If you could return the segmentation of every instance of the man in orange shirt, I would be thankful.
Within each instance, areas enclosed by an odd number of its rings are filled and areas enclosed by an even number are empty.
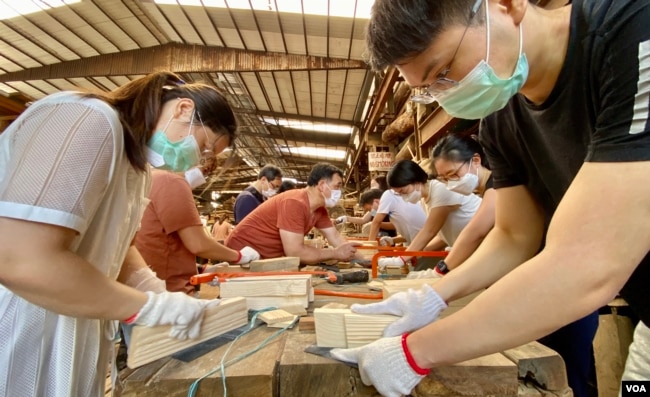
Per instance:
[[[196,257],[227,261],[235,264],[246,263],[259,258],[259,254],[252,248],[243,246],[236,250],[231,249],[219,243],[205,232],[189,185],[184,176],[155,169],[152,173],[152,186],[149,198],[151,200],[144,213],[141,224],[141,228],[136,235],[135,244],[147,263],[161,280],[165,280],[168,291],[178,291],[193,295],[196,289],[189,282],[191,276],[197,274]]]
[[[330,164],[320,163],[313,167],[309,177],[306,188],[290,190],[271,198],[258,207],[236,226],[226,241],[227,246],[234,249],[240,249],[246,246],[252,247],[259,252],[262,258],[273,258],[283,256],[298,256],[303,264],[313,264],[332,259],[346,261],[355,258],[356,250],[353,243],[346,242],[333,225],[329,217],[327,208],[335,206],[341,196],[342,171]],[[315,226],[335,249],[315,248],[304,244],[304,236]]]

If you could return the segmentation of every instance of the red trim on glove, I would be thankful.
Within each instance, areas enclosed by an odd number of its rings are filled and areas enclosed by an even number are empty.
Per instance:
[[[242,254],[241,251],[237,251],[238,255],[238,257],[236,261],[232,263],[234,263],[236,264],[240,262],[242,258]]]
[[[425,376],[429,374],[432,370],[419,367],[416,363],[412,355],[407,346],[407,338],[411,333],[403,333],[401,340],[402,347],[407,361],[411,368],[419,375]]]
[[[122,321],[126,324],[132,324],[135,320],[139,312],[137,312],[132,315],[132,316]]]

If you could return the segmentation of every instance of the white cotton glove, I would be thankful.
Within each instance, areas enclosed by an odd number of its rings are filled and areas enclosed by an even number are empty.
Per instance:
[[[399,268],[403,267],[406,263],[402,257],[396,256],[398,257],[382,257],[378,258],[378,266],[379,270],[383,271],[384,269],[388,267],[393,268]]]
[[[391,337],[413,331],[423,327],[436,320],[442,311],[447,308],[447,305],[437,292],[430,286],[425,284],[417,291],[412,289],[394,294],[387,299],[381,302],[366,305],[358,304],[353,304],[350,308],[354,313],[367,314],[390,314],[402,317],[388,326],[384,329],[384,337]]]
[[[383,338],[361,347],[349,349],[331,349],[331,355],[336,359],[347,362],[358,363],[359,370],[362,382],[366,385],[373,385],[382,396],[391,397],[399,397],[403,395],[410,395],[412,390],[425,376],[415,372],[408,362],[402,345],[401,336]]]
[[[345,216],[340,216],[335,220],[336,224],[345,223],[347,222],[348,217],[344,215]]]
[[[166,282],[158,278],[155,273],[148,267],[143,267],[131,273],[127,279],[125,284],[143,292],[150,291],[158,293],[166,291]]]
[[[234,264],[246,264],[252,261],[259,260],[260,258],[260,254],[254,249],[248,246],[246,246],[239,251],[240,257],[238,261],[234,262]]]
[[[417,271],[412,271],[407,274],[406,279],[413,279],[434,278],[439,278],[443,276],[442,274],[433,269],[425,269],[427,270]]]
[[[380,238],[379,243],[380,246],[394,246],[394,240],[389,236],[384,236]]]
[[[131,323],[148,326],[171,325],[170,337],[183,340],[188,338],[192,339],[197,338],[200,334],[200,329],[203,317],[204,309],[209,306],[217,305],[220,303],[220,299],[207,300],[197,299],[180,292],[164,292],[160,293],[146,292],[148,299],[144,306],[140,309],[135,318]]]

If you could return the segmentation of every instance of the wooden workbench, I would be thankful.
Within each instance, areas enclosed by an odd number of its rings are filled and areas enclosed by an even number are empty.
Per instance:
[[[226,383],[228,396],[237,397],[378,396],[375,388],[362,385],[358,370],[336,361],[304,352],[306,347],[315,343],[315,334],[311,331],[301,331],[297,327],[287,331],[260,350],[226,369]],[[417,386],[412,395],[416,397],[451,396],[556,396],[569,397],[573,395],[567,385],[563,362],[557,353],[533,343],[505,353],[486,356],[447,367],[436,368]],[[223,345],[190,362],[185,362],[169,357],[158,360],[135,370],[125,369],[120,375],[122,392],[115,395],[146,397],[152,396],[187,396],[188,390],[193,381],[218,367],[228,345]],[[225,361],[252,350],[261,342],[279,329],[262,327],[241,338],[232,348]],[[223,396],[222,378],[219,372],[201,381],[196,396]],[[318,307],[333,301],[351,301],[329,296],[322,296],[313,303]],[[524,379],[535,378],[539,384],[535,387]],[[210,293],[208,287],[203,286],[202,293]]]

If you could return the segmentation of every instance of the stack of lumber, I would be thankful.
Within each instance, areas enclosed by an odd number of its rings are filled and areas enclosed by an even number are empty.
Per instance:
[[[171,326],[158,326],[154,327],[134,326],[132,331],[128,354],[127,364],[128,368],[135,368],[190,347],[244,325],[248,323],[248,313],[244,297],[226,300],[222,300],[219,305],[206,308],[201,326],[199,338],[182,340],[169,337]]]
[[[311,281],[311,274],[293,275],[259,276],[242,277],[229,279],[221,284],[220,289],[221,298],[245,297],[248,309],[258,310],[270,307],[280,308],[293,305],[300,305],[305,308],[309,307],[309,302],[314,300],[314,293]]]

